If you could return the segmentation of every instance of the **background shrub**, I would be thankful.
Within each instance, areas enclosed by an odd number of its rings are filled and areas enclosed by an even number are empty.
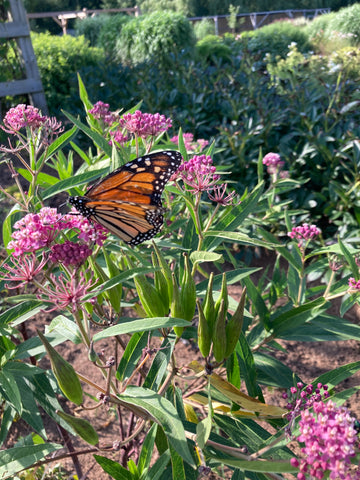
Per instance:
[[[350,7],[344,8],[339,11],[336,15],[332,17],[329,27],[333,32],[338,32],[349,39],[350,43],[354,45],[360,45],[360,4],[355,4]]]
[[[37,34],[33,33],[31,37],[43,84],[49,109],[54,114],[59,114],[60,110],[68,108],[70,99],[72,95],[71,81],[72,77],[76,78],[76,73],[80,71],[84,67],[95,65],[104,57],[103,51],[95,47],[91,47],[88,42],[83,36],[75,37],[67,35],[61,37],[43,33]]]
[[[192,54],[195,43],[195,36],[190,22],[180,14],[167,11],[168,12],[155,12],[149,15],[133,18],[123,26],[116,45],[117,58],[124,63],[138,64],[151,59],[156,59],[160,65],[168,65],[171,59],[177,58],[180,52],[187,51]]]
[[[197,22],[193,24],[193,27],[196,39],[198,40],[202,39],[208,35],[215,35],[215,25],[214,21],[209,19],[203,18],[202,20]]]
[[[124,24],[131,20],[131,17],[123,14],[109,15],[103,14],[105,15],[99,15],[92,17],[88,17],[84,19],[77,19],[75,26],[76,35],[84,35],[87,40],[89,40],[91,46],[95,46],[104,49],[106,55],[112,57],[114,54],[115,45]]]
[[[196,50],[199,58],[204,62],[229,61],[231,60],[231,49],[229,45],[225,44],[222,38],[215,35],[208,35],[197,42],[196,46]]]
[[[257,59],[263,59],[267,53],[273,58],[277,56],[285,58],[289,50],[289,45],[294,42],[297,44],[297,47],[300,52],[304,52],[309,51],[312,47],[306,30],[293,24],[288,21],[279,21],[263,27],[257,30],[241,33],[240,41],[245,42],[250,53]]]

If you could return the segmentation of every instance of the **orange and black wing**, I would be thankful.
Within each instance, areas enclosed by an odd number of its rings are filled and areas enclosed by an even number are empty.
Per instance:
[[[175,151],[164,151],[146,155],[126,164],[113,172],[89,189],[84,197],[70,197],[69,202],[84,216],[101,224],[127,243],[135,245],[151,238],[159,232],[163,224],[163,216],[164,210],[161,203],[161,195],[168,180],[180,165],[182,158],[180,153]]]

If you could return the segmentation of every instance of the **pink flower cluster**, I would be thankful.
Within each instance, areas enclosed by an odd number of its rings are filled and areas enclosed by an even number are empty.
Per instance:
[[[350,276],[348,283],[350,289],[360,291],[360,280],[355,280],[355,278],[351,277]]]
[[[51,247],[51,253],[49,258],[54,262],[62,263],[66,266],[73,265],[79,265],[83,264],[86,259],[92,254],[92,250],[85,244],[75,243],[68,240],[61,244],[56,244]]]
[[[320,383],[317,384],[316,389],[312,384],[308,385],[303,389],[304,385],[302,382],[298,382],[296,387],[290,387],[290,396],[285,391],[282,395],[284,399],[288,399],[289,401],[286,406],[289,411],[287,418],[289,422],[299,415],[301,410],[310,408],[314,402],[318,402],[325,398],[329,398],[328,386]]]
[[[19,282],[15,285],[5,284],[6,288],[11,289],[23,287],[34,280],[37,275],[41,273],[47,262],[44,253],[40,262],[37,261],[36,254],[32,253],[18,258],[13,256],[11,259],[11,265],[7,263],[3,264],[3,268],[8,272],[1,276],[2,280],[14,282]]]
[[[299,247],[301,247],[304,241],[308,241],[313,239],[319,235],[320,235],[321,231],[319,228],[314,225],[310,225],[306,223],[305,223],[301,226],[293,227],[291,231],[287,233],[290,238],[300,240],[298,244]]]
[[[172,126],[172,122],[170,118],[166,118],[165,116],[158,113],[154,114],[147,113],[143,113],[140,111],[136,111],[132,114],[130,113],[123,115],[119,122],[121,128],[125,128],[128,132],[137,136],[145,139],[150,136],[154,136],[166,131]]]
[[[358,441],[356,428],[354,428],[355,420],[351,415],[348,409],[344,407],[338,407],[330,400],[325,403],[321,401],[313,404],[313,412],[307,409],[301,412],[301,420],[299,421],[300,435],[297,439],[300,442],[305,444],[301,450],[304,456],[300,461],[294,457],[291,461],[292,466],[298,467],[300,471],[297,475],[298,480],[305,480],[306,476],[317,479],[322,479],[326,473],[329,473],[329,478],[333,480],[343,479],[344,480],[360,480],[360,470],[352,471],[351,466],[351,458],[355,456],[355,447]]]
[[[184,133],[183,136],[184,143],[186,148],[187,152],[195,152],[195,151],[199,152],[203,150],[209,143],[207,140],[203,139],[199,139],[195,141],[194,140],[194,135],[191,133]],[[172,142],[178,145],[179,143],[179,138],[178,136],[174,136],[169,140]]]
[[[37,295],[39,299],[53,304],[54,306],[47,312],[51,312],[57,310],[63,310],[70,306],[73,312],[80,309],[83,302],[83,297],[88,294],[95,283],[91,274],[89,281],[86,279],[84,273],[80,271],[79,276],[75,270],[71,274],[70,280],[62,273],[57,276],[50,274],[51,283],[47,287],[43,287],[43,293]]]
[[[189,191],[195,194],[200,192],[212,190],[220,178],[220,175],[216,174],[216,167],[212,165],[212,159],[210,156],[202,155],[198,156],[196,155],[188,161],[181,164],[176,173],[172,176],[171,180],[183,180],[184,184],[189,187]]]
[[[80,215],[73,215],[69,214],[64,216],[58,213],[56,209],[45,207],[35,214],[28,214],[23,218],[14,224],[15,230],[12,235],[12,240],[8,243],[7,248],[13,251],[13,256],[19,256],[26,252],[33,252],[45,247],[49,247],[61,231],[76,228],[80,230],[78,237],[86,242],[92,242],[102,246],[108,232],[104,228],[97,224],[93,225],[85,218]]]
[[[213,189],[212,190],[213,194],[211,194],[208,190],[208,195],[209,199],[215,202],[220,205],[224,206],[233,205],[238,205],[240,202],[240,200],[236,200],[236,193],[237,192],[233,191],[227,195],[226,196],[227,190],[227,183],[219,185],[214,185]]]
[[[55,119],[46,116],[42,116],[38,108],[37,108],[30,105],[20,104],[15,107],[10,109],[6,114],[3,121],[4,125],[0,127],[6,132],[13,134],[18,132],[23,128],[27,127],[35,131],[41,128],[44,132],[45,136],[48,136],[61,133],[63,130],[62,124]]]
[[[270,152],[263,157],[263,164],[267,166],[268,173],[271,174],[275,174],[279,172],[282,168],[284,166],[285,162],[281,160],[281,158],[279,154]]]
[[[116,118],[115,114],[110,111],[109,108],[109,104],[105,103],[101,101],[97,101],[94,105],[92,109],[88,110],[89,113],[93,115],[95,119],[100,120],[109,125],[110,125],[115,122]]]

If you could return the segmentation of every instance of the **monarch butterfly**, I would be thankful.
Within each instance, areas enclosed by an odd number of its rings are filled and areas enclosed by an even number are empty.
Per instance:
[[[174,151],[163,151],[142,156],[120,167],[91,187],[83,197],[78,196],[70,197],[68,201],[84,216],[102,225],[128,244],[136,245],[150,239],[158,233],[162,227],[164,209],[161,202],[161,195],[167,182],[171,176],[178,168],[182,159],[181,153]]]

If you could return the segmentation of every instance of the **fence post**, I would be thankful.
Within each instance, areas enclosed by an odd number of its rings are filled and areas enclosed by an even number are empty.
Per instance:
[[[13,21],[0,24],[0,38],[8,39],[13,38],[15,39],[20,52],[23,65],[25,71],[26,79],[22,80],[16,80],[0,83],[0,97],[28,94],[30,98],[30,103],[39,108],[44,115],[48,114],[48,110],[42,84],[38,67],[30,36],[30,30],[25,9],[21,0],[9,0],[9,12]]]

